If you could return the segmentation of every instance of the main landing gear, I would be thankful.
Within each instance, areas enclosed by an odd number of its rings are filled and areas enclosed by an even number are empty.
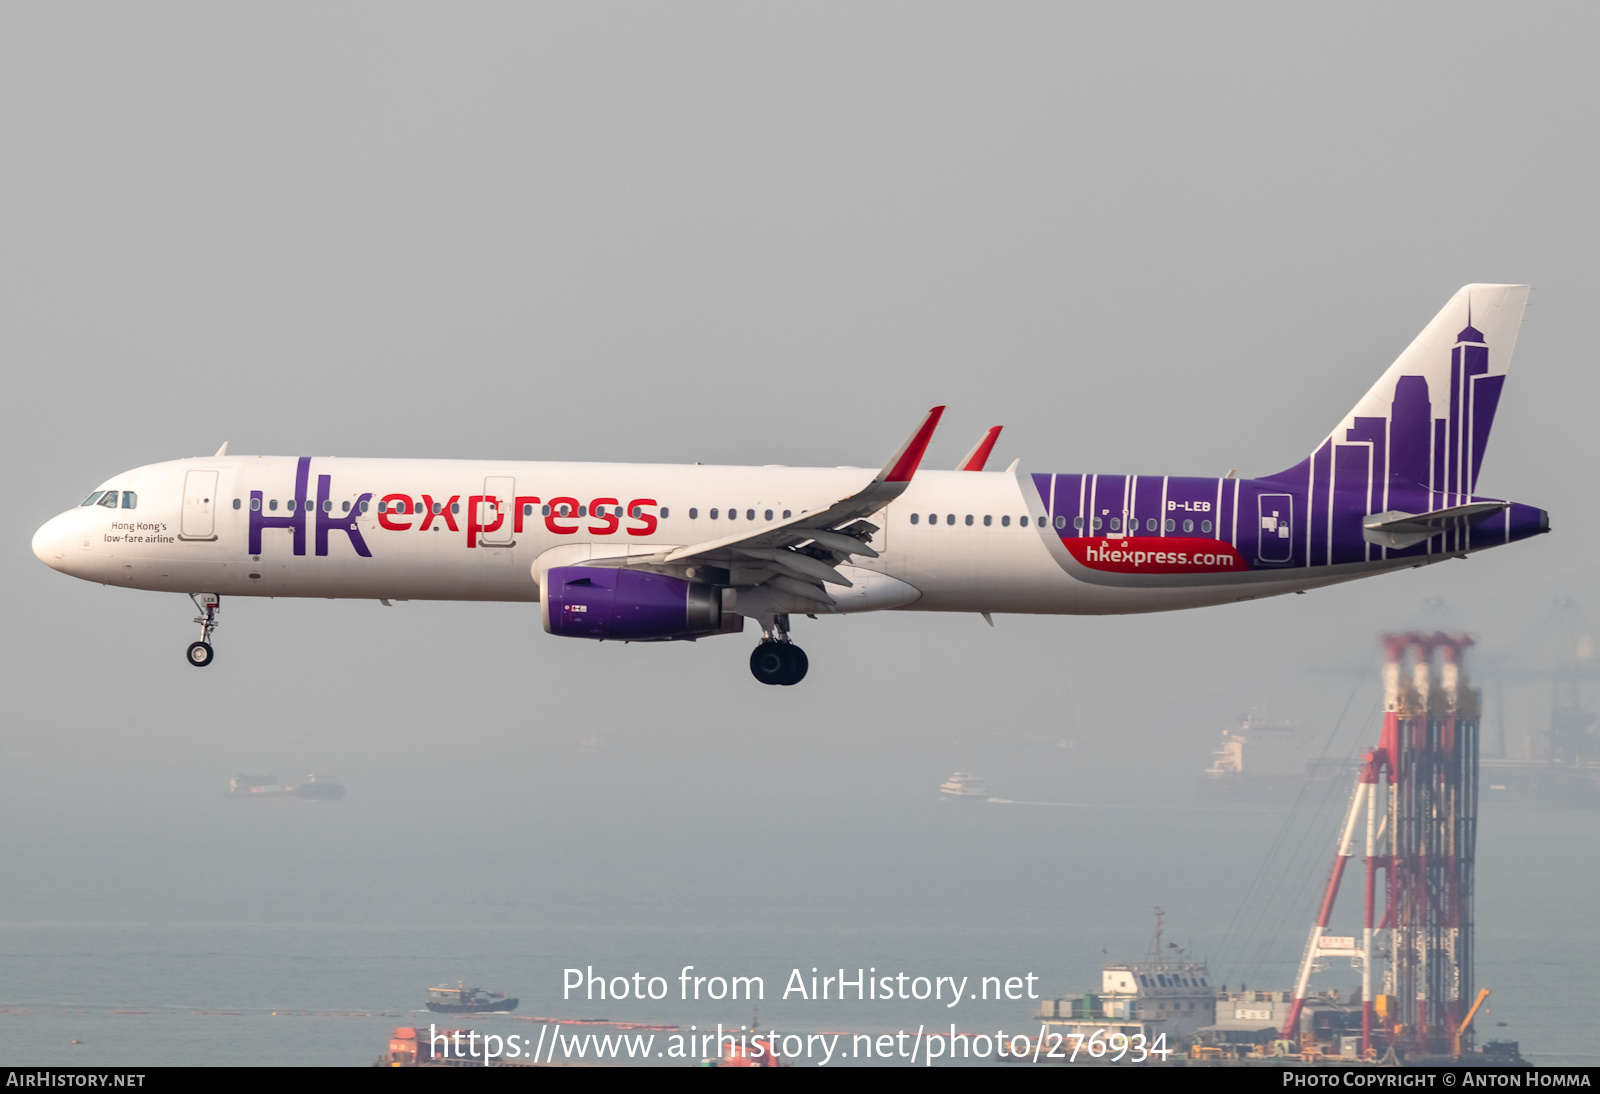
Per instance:
[[[763,641],[751,652],[750,669],[755,678],[763,684],[789,686],[799,683],[808,672],[808,658],[801,648],[793,644],[788,635],[788,619],[786,615],[777,615],[770,624],[763,622]]]
[[[186,654],[188,662],[197,667],[205,667],[211,664],[214,659],[214,650],[211,641],[212,632],[220,625],[217,617],[220,611],[220,597],[213,593],[190,594],[192,600],[201,614],[193,620],[201,626],[201,639],[190,644]]]

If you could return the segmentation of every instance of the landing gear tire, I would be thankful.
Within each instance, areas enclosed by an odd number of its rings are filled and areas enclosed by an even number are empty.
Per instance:
[[[750,660],[751,673],[759,682],[769,685],[792,686],[804,678],[808,670],[808,659],[803,651],[792,643],[772,641],[762,643],[753,650]]]
[[[789,677],[779,682],[787,687],[797,684],[806,676],[809,666],[808,657],[800,647],[791,644],[787,646],[791,663]]]
[[[187,662],[196,667],[205,667],[211,664],[214,659],[214,650],[210,642],[215,629],[219,626],[220,596],[214,593],[191,593],[190,598],[200,613],[193,621],[201,626],[200,640],[190,644],[186,652]]]

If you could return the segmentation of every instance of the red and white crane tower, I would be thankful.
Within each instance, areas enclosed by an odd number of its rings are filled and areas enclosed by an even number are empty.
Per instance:
[[[1480,693],[1468,686],[1461,657],[1473,643],[1466,635],[1385,634],[1384,721],[1378,747],[1366,753],[1342,826],[1328,884],[1303,957],[1283,1037],[1298,1043],[1300,1018],[1312,973],[1329,957],[1350,957],[1362,972],[1362,1054],[1371,1055],[1379,1043],[1414,1054],[1445,1054],[1458,1047],[1473,989],[1473,881],[1477,821]],[[1329,936],[1326,932],[1362,813],[1366,813],[1364,918],[1361,938]],[[1374,969],[1383,961],[1382,992],[1374,993]],[[1379,871],[1383,871],[1382,919],[1377,922]]]

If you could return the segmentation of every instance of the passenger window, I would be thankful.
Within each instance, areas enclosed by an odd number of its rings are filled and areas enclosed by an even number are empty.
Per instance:
[[[698,519],[698,509],[695,507],[691,507],[688,515],[691,520]]]
[[[1009,527],[1011,520],[1008,514],[1001,517],[1001,523],[1002,527]]]
[[[974,522],[974,518],[972,514],[967,514],[964,519],[965,526],[973,526]]]
[[[792,514],[790,510],[785,509],[783,512],[783,519],[790,519]]]
[[[115,509],[118,503],[118,495],[116,491],[107,491],[98,504],[103,507]]]
[[[955,524],[956,518],[954,514],[946,514],[946,522],[947,526],[952,526]]]
[[[764,520],[769,522],[774,519],[774,514],[772,510],[769,509],[764,511]]]
[[[1212,522],[1209,520],[1203,520],[1201,523],[1201,530],[1205,533],[1210,533],[1213,528]]]
[[[1102,519],[1097,517],[1092,519],[1091,530],[1099,530],[1102,526]]]
[[[1118,517],[1112,517],[1109,521],[1109,528],[1114,531],[1120,530],[1121,519]]]
[[[270,499],[268,506],[269,510],[274,511],[278,510],[279,503],[277,499]]]
[[[936,525],[938,522],[938,518],[937,514],[928,514],[928,523],[931,525]]]
[[[660,510],[659,515],[661,519],[667,519],[669,516],[669,509],[663,506]]]
[[[331,499],[323,499],[321,503],[321,507],[324,512],[332,512],[332,504]]]
[[[261,508],[261,499],[253,497],[250,502],[250,510],[253,512],[259,512]]]
[[[1194,531],[1194,522],[1188,518],[1183,521],[1183,531],[1187,533]]]
[[[1084,526],[1083,518],[1081,516],[1073,517],[1073,525],[1076,530],[1081,530]]]
[[[992,525],[992,516],[986,514],[983,519],[983,523],[986,528]]]
[[[912,513],[910,516],[910,523],[914,525],[919,524],[920,515],[916,513]]]
[[[95,491],[84,500],[79,506],[81,507],[94,505],[101,497],[104,491]]]
[[[351,506],[349,501],[343,501],[341,504],[342,508],[342,512],[349,513]]]
[[[548,504],[544,504],[541,508],[541,515],[548,517],[551,515],[551,506]]]
[[[1176,530],[1176,521],[1169,517],[1165,522],[1165,531],[1171,532]]]
[[[746,512],[746,519],[753,521],[756,519],[756,515],[755,510],[751,509]]]
[[[459,503],[451,503],[451,514],[459,514],[460,508]]]
[[[709,519],[715,520],[718,519],[719,511],[717,508],[712,508],[709,512]]]
[[[1158,522],[1156,518],[1148,518],[1146,521],[1146,530],[1153,532],[1158,529]]]

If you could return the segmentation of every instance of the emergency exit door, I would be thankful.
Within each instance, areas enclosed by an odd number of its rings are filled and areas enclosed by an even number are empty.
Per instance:
[[[486,529],[496,524],[497,518],[501,518],[499,526],[492,532],[484,532],[479,537],[479,542],[485,546],[510,546],[513,542],[515,491],[515,479],[511,477],[486,477],[484,487],[485,498],[477,515],[479,526]]]

